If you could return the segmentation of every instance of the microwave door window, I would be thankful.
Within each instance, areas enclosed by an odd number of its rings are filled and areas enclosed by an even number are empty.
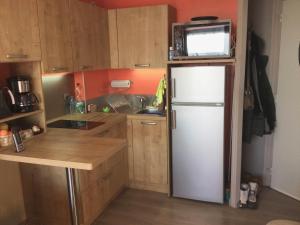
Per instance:
[[[230,48],[231,47],[227,44],[231,42],[229,40],[230,36],[228,31],[227,33],[224,29],[200,29],[196,30],[186,30],[186,47],[187,55],[190,56],[199,56],[203,57],[208,56],[206,57],[215,56],[224,56],[229,55]]]

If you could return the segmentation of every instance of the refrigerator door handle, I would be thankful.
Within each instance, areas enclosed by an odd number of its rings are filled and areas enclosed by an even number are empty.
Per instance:
[[[176,98],[176,82],[175,78],[172,78],[171,82],[172,84],[172,97],[175,98]]]
[[[171,114],[172,124],[172,130],[175,130],[176,128],[176,110],[172,110],[172,116]]]
[[[140,123],[143,125],[153,125],[153,126],[158,124],[155,122],[144,122],[144,121]]]

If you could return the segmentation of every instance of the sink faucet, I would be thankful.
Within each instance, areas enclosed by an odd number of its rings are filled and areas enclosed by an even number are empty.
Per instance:
[[[136,96],[139,100],[142,106],[142,111],[144,109],[146,105],[145,106],[146,102],[146,98],[143,96]]]

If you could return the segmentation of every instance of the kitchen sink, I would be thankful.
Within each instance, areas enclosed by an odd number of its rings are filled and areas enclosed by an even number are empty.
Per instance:
[[[162,117],[163,113],[164,112],[162,112],[157,109],[144,109],[142,110],[137,112],[137,114],[148,114],[161,115]]]

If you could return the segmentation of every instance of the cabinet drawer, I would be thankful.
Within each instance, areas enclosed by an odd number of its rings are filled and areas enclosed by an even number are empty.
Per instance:
[[[98,137],[102,137],[119,138],[126,138],[126,123],[124,122],[122,122],[118,124],[113,126],[106,130],[97,133],[94,135]]]

